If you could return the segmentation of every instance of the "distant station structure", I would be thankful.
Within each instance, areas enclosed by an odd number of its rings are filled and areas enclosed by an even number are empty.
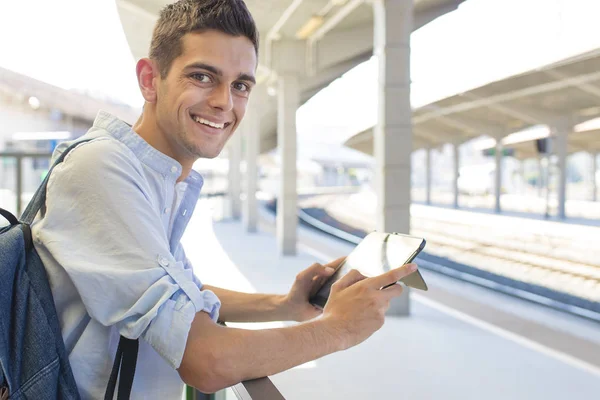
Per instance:
[[[23,204],[27,202],[29,195],[36,189],[49,167],[49,155],[59,142],[76,138],[85,133],[92,124],[97,113],[101,109],[112,113],[129,122],[135,122],[140,111],[123,104],[95,98],[87,94],[63,89],[4,68],[0,68],[0,145],[0,203],[18,213],[22,210]],[[16,197],[21,197],[21,201],[17,202]]]
[[[565,206],[567,198],[567,157],[572,153],[584,151],[590,153],[593,182],[593,200],[597,201],[597,160],[600,149],[600,59],[600,49],[598,49],[460,93],[412,110],[413,135],[412,150],[426,149],[427,200],[431,199],[431,151],[447,144],[453,145],[454,163],[454,206],[459,207],[459,196],[460,146],[473,139],[483,136],[491,137],[490,143],[481,147],[483,152],[495,158],[495,211],[501,212],[502,161],[505,156],[513,156],[522,159],[539,159],[540,171],[549,171],[548,162],[553,162],[558,172],[557,181],[557,216],[562,219],[566,218]],[[374,154],[374,128],[369,128],[348,139],[345,145],[369,154]]]

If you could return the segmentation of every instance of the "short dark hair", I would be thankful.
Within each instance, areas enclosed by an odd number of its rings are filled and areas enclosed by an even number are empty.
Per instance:
[[[243,0],[181,0],[166,6],[161,10],[159,18],[154,28],[150,48],[150,58],[157,61],[162,79],[166,77],[174,60],[183,53],[181,38],[186,34],[192,32],[200,32],[210,30],[216,30],[234,36],[245,36],[252,42],[258,56],[259,35],[254,21]]]

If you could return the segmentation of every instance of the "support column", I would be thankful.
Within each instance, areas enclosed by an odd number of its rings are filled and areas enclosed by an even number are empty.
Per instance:
[[[597,189],[598,191],[597,185],[596,176],[598,165],[597,166],[597,161],[598,153],[593,152],[592,154],[591,152],[592,160],[592,191],[592,200],[593,202],[597,202]]]
[[[542,190],[543,192],[544,182],[544,178],[542,160],[542,156],[538,155],[537,159],[538,175],[537,183],[538,195],[541,198],[543,195]]]
[[[380,231],[406,233],[410,232],[410,206],[412,134],[412,112],[410,102],[410,37],[413,21],[413,2],[409,0],[373,0],[374,18],[374,52],[379,64],[378,87],[378,121],[374,131],[374,152],[376,159],[376,191],[378,200],[376,218],[376,229]],[[410,313],[409,291],[407,287],[403,295],[393,301],[387,315],[406,316]]]
[[[527,186],[525,174],[525,160],[520,160],[519,163],[519,173],[520,185],[520,189],[519,191],[521,195],[526,195],[526,188]]]
[[[454,169],[453,182],[453,191],[454,197],[453,204],[454,208],[459,208],[459,190],[458,183],[460,164],[460,145],[455,143],[451,146],[453,146],[454,163],[453,165]]]
[[[502,183],[503,149],[502,139],[496,139],[495,158],[495,163],[496,167],[495,174],[495,213],[501,213],[501,195]]]
[[[246,194],[245,200],[243,207],[242,217],[244,226],[248,232],[252,233],[257,231],[258,212],[258,205],[256,195],[258,184],[258,167],[257,165],[259,153],[260,139],[260,116],[259,105],[262,101],[261,94],[257,92],[260,88],[256,87],[249,105],[247,113],[242,126],[245,140],[245,152],[244,156],[246,164],[246,173],[245,186],[244,190]]]
[[[236,220],[240,220],[241,210],[241,175],[240,168],[242,153],[242,137],[239,133],[233,135],[228,142],[228,157],[229,161],[228,178],[229,203],[227,212],[230,217]]]
[[[431,199],[432,177],[432,149],[427,147],[426,152],[426,204],[430,205],[431,203]]]
[[[297,188],[296,167],[297,151],[296,112],[299,105],[299,86],[297,74],[281,74],[278,80],[278,116],[277,125],[278,151],[280,156],[281,168],[278,196],[276,223],[277,231],[277,239],[279,250],[282,255],[296,255],[297,229]]]
[[[553,126],[552,129],[556,145],[555,150],[558,160],[558,202],[557,215],[559,219],[565,219],[566,215],[565,206],[566,206],[567,184],[566,172],[567,164],[567,136],[572,127],[569,123],[564,122]],[[551,167],[550,161],[547,168]]]

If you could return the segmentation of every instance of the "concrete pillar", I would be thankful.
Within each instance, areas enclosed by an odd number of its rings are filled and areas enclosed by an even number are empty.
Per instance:
[[[229,161],[228,178],[228,189],[229,199],[227,212],[230,217],[236,220],[240,220],[241,210],[241,176],[240,167],[242,155],[242,136],[238,133],[229,138],[228,147],[228,157]]]
[[[300,104],[300,92],[299,83],[301,78],[306,75],[306,48],[305,41],[284,39],[273,42],[273,63],[272,68],[277,74],[278,79],[277,98],[277,129],[278,151],[281,163],[280,174],[280,180],[277,192],[278,199],[276,220],[277,240],[280,255],[296,255],[297,236],[297,177],[296,168],[297,154],[296,111]]]
[[[406,233],[410,232],[410,205],[412,134],[410,95],[410,37],[413,21],[413,2],[409,0],[373,0],[374,20],[374,53],[379,63],[378,86],[378,122],[374,129],[374,152],[376,159],[376,191],[378,200],[376,218],[376,229],[380,231]],[[402,316],[410,315],[409,291],[407,287],[402,297],[394,300],[387,315]]]
[[[297,229],[297,180],[296,165],[297,153],[296,112],[299,105],[299,83],[297,74],[290,73],[280,75],[278,79],[278,113],[277,128],[278,148],[281,164],[280,180],[279,184],[276,222],[277,230],[277,239],[279,250],[282,255],[296,255]]]
[[[543,195],[542,190],[543,192],[544,182],[544,178],[542,160],[542,156],[538,155],[537,159],[538,173],[537,185],[538,191],[538,197],[542,197]]]
[[[561,123],[556,124],[551,128],[554,137],[554,141],[556,144],[554,148],[558,161],[558,202],[557,215],[560,220],[566,218],[566,214],[565,210],[567,190],[566,168],[567,162],[567,136],[572,127],[572,125],[563,120]],[[550,163],[547,167],[550,168]]]
[[[592,194],[591,199],[593,202],[597,202],[597,189],[596,175],[598,166],[597,164],[597,160],[598,154],[594,152],[592,154],[591,152],[592,161],[591,159],[592,169]]]
[[[454,162],[453,167],[454,167],[453,182],[453,193],[454,197],[453,204],[454,208],[459,208],[459,190],[458,183],[460,164],[460,144],[453,144],[453,153],[454,157],[453,158]]]
[[[426,151],[426,204],[430,205],[431,203],[431,199],[432,177],[432,148],[428,148],[424,151]]]
[[[501,210],[501,195],[502,183],[503,151],[503,145],[501,139],[496,139],[495,158],[495,163],[496,167],[495,172],[495,212],[500,214]]]
[[[257,231],[258,213],[258,205],[256,195],[258,184],[258,161],[260,141],[260,104],[263,100],[259,87],[256,87],[253,92],[243,124],[243,134],[245,141],[245,152],[244,156],[246,164],[246,177],[244,190],[246,194],[242,215],[243,223],[246,230],[251,233]]]
[[[525,196],[526,192],[526,186],[525,165],[525,160],[520,160],[519,163],[519,169],[520,189],[520,194]]]

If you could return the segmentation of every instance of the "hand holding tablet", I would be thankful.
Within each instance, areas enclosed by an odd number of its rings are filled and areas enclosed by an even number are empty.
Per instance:
[[[336,272],[325,283],[310,300],[313,305],[323,308],[328,300],[332,285],[352,270],[356,270],[366,277],[375,277],[402,266],[411,263],[414,259],[425,246],[426,242],[423,238],[395,233],[373,232],[368,234],[338,267]],[[420,272],[416,271],[404,277],[399,281],[410,287],[422,290],[429,290]],[[397,283],[398,282],[390,282],[382,286],[382,289]]]

